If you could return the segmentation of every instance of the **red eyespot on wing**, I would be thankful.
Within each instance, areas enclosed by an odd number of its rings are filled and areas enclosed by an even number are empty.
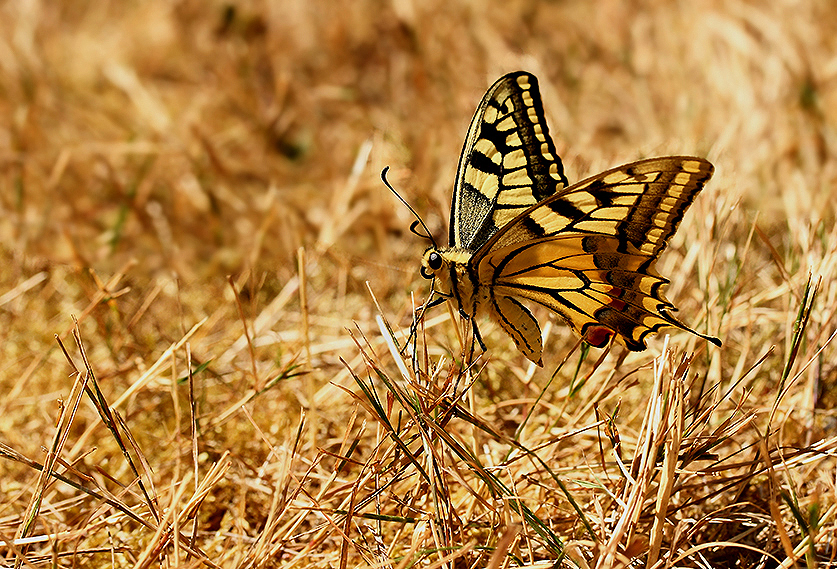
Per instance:
[[[586,331],[584,335],[584,340],[593,347],[602,348],[607,345],[613,335],[613,331],[608,328],[601,326],[590,326]]]

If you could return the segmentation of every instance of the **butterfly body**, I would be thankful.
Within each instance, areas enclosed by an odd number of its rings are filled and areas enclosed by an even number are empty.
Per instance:
[[[521,300],[543,305],[557,314],[591,345],[602,348],[614,337],[632,350],[644,350],[647,336],[666,326],[691,330],[668,313],[676,308],[662,295],[661,288],[668,283],[653,267],[688,207],[714,171],[712,165],[702,158],[674,156],[644,160],[615,168],[570,186],[547,130],[536,78],[523,71],[501,77],[486,93],[472,120],[459,163],[452,202],[449,248],[430,247],[422,258],[422,275],[434,279],[434,292],[450,300],[462,316],[471,319],[485,312],[510,335],[519,349],[530,360],[541,365],[542,347],[540,325]],[[719,340],[697,334],[718,344]]]

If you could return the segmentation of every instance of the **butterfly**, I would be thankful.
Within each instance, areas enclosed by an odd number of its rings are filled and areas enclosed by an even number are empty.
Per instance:
[[[449,247],[432,246],[423,254],[421,274],[433,280],[432,289],[440,301],[450,300],[463,318],[472,320],[484,311],[513,339],[518,349],[531,361],[542,366],[543,348],[539,323],[522,301],[542,305],[560,316],[584,341],[595,347],[604,347],[614,338],[633,351],[645,350],[648,336],[667,326],[686,330],[719,346],[719,339],[695,332],[669,313],[677,309],[661,293],[669,281],[655,271],[654,265],[683,218],[684,213],[713,173],[713,165],[700,157],[675,156],[647,159],[614,168],[570,186],[547,129],[536,77],[523,71],[504,75],[487,90],[471,122],[461,155],[452,195]],[[485,348],[477,327],[473,325],[476,340]]]

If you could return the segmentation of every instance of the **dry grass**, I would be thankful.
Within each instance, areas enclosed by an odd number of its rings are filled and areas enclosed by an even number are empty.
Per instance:
[[[0,548],[8,566],[381,567],[826,567],[837,559],[835,310],[837,306],[837,159],[837,11],[823,2],[504,2],[485,9],[479,3],[415,2],[52,2],[34,0],[0,5],[0,251],[0,387]],[[643,156],[696,153],[713,161],[718,172],[694,205],[659,265],[684,321],[723,340],[720,350],[684,333],[655,337],[646,353],[581,351],[565,326],[551,325],[542,369],[531,367],[498,328],[481,323],[490,351],[471,366],[462,365],[463,332],[440,307],[426,319],[415,362],[399,354],[416,305],[429,290],[416,271],[424,243],[407,231],[411,218],[380,183],[379,171],[390,164],[390,180],[442,236],[455,166],[468,121],[484,89],[502,72],[532,70],[541,81],[548,120],[570,181]]]

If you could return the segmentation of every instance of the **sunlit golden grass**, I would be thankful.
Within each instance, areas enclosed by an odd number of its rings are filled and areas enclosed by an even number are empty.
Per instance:
[[[0,335],[0,548],[6,566],[400,567],[824,567],[836,563],[835,373],[837,118],[837,13],[826,3],[506,3],[394,2],[168,3],[9,2],[0,7],[0,161]],[[490,350],[466,366],[471,333],[443,306],[428,314],[418,331],[415,357],[406,346],[414,311],[430,292],[417,267],[426,243],[408,231],[412,218],[380,182],[381,169],[439,237],[445,235],[453,175],[467,124],[484,90],[504,72],[530,70],[540,79],[549,125],[570,181],[649,155],[694,154],[712,160],[717,172],[693,205],[658,266],[683,322],[724,342],[720,349],[679,331],[653,338],[646,353],[583,349],[566,326],[538,312],[546,337],[543,369],[531,365],[496,326],[479,321]]]

